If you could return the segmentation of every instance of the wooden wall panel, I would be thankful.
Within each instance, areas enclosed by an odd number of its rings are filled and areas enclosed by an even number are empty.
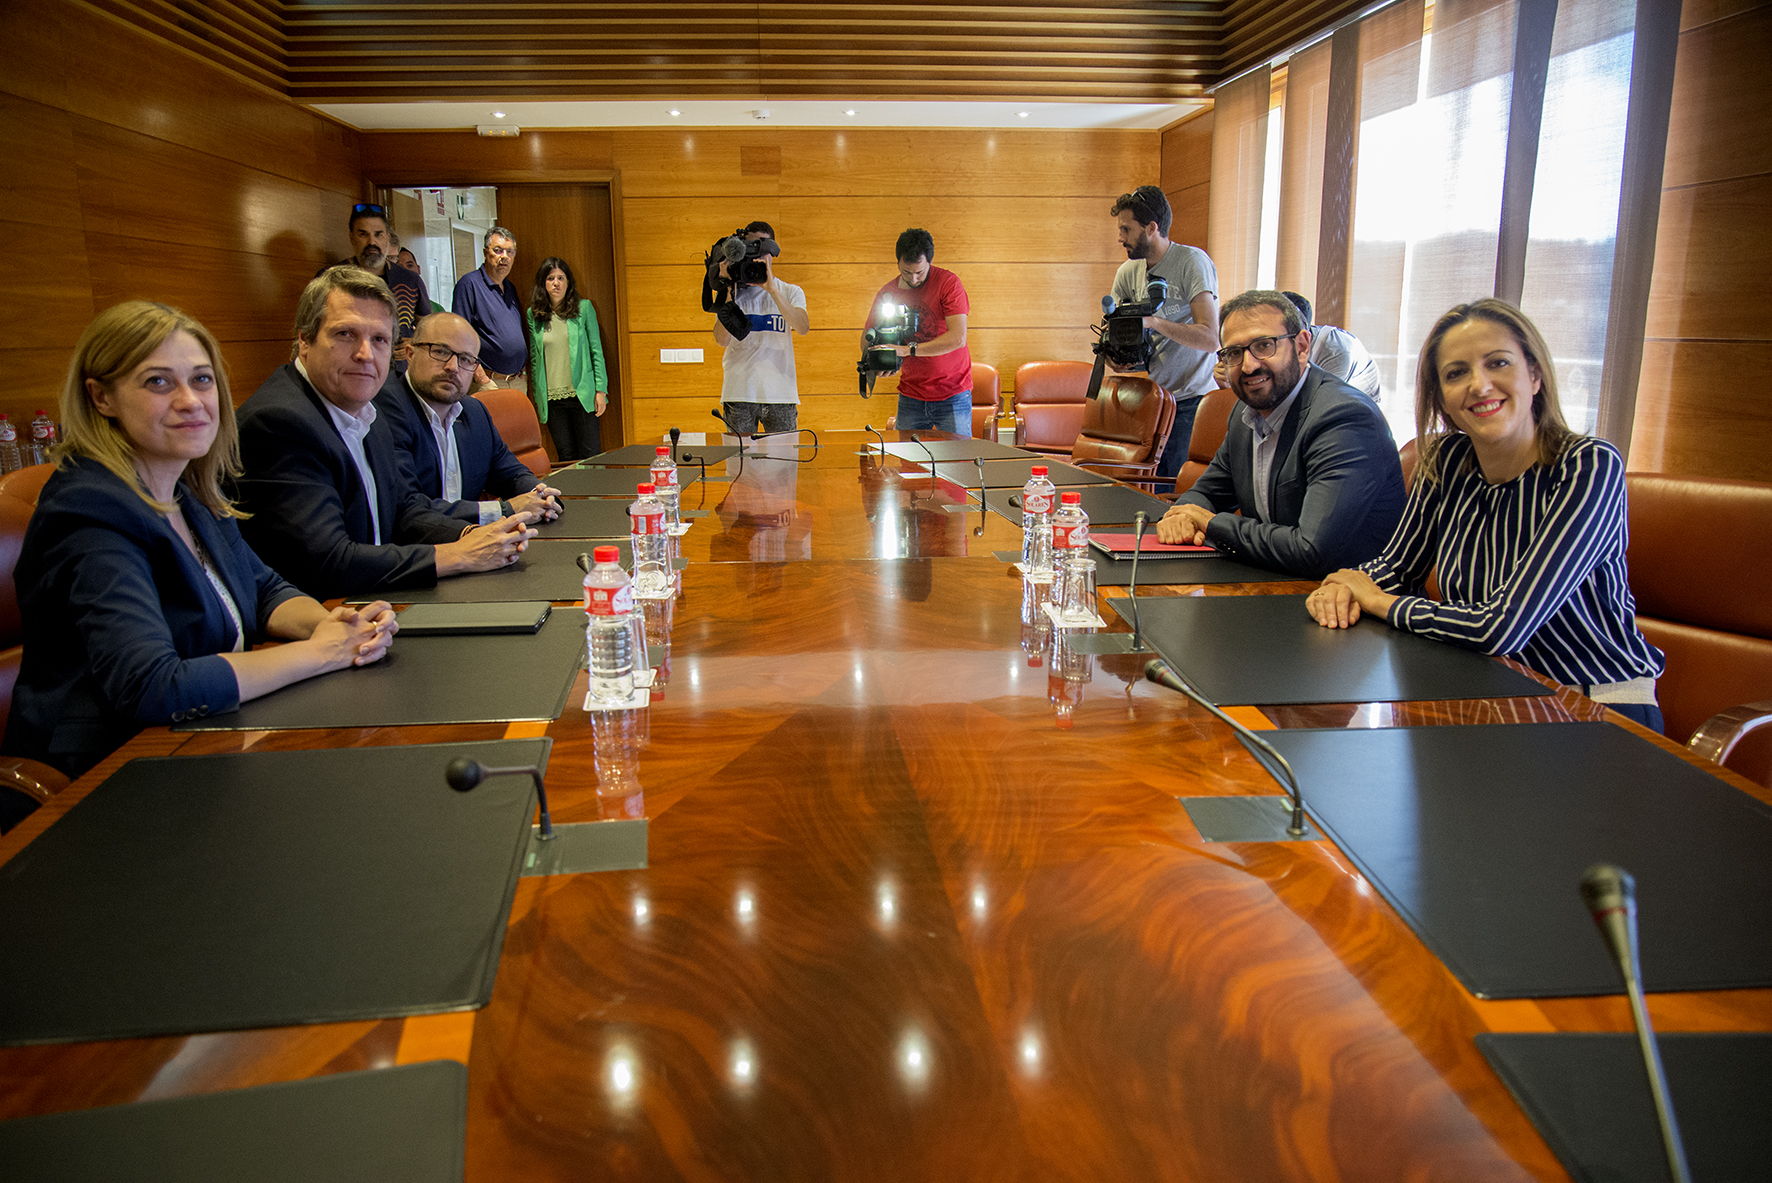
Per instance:
[[[1772,297],[1764,278],[1772,268],[1772,247],[1765,228],[1772,215],[1772,86],[1763,67],[1763,47],[1772,43],[1772,5],[1731,0],[1689,0],[1683,9],[1654,267],[1629,461],[1632,470],[1772,481],[1772,403],[1753,381],[1772,366]]]
[[[784,267],[803,257],[834,263],[872,263],[893,269],[896,237],[904,228],[922,227],[934,235],[938,265],[957,259],[998,263],[1063,261],[1118,262],[1125,258],[1117,243],[1108,201],[1095,197],[936,195],[907,196],[626,198],[624,202],[625,256],[630,264],[699,263],[717,238],[757,218],[771,224],[785,252]]]
[[[1760,395],[1750,376],[1772,372],[1772,342],[1648,341],[1644,348],[1642,386],[1639,393],[1629,466],[1632,470],[1665,472],[1695,476],[1772,481],[1772,402]]]
[[[0,74],[0,157],[8,161],[6,214],[14,240],[32,244],[46,264],[28,273],[14,272],[0,288],[0,312],[11,330],[0,346],[0,365],[8,376],[0,404],[15,420],[57,400],[73,344],[95,311],[129,298],[156,299],[184,307],[217,334],[233,375],[236,399],[248,394],[286,358],[296,296],[319,266],[346,253],[348,208],[362,188],[355,132],[237,78],[212,63],[84,6],[40,0],[11,0],[0,8],[0,42],[8,46],[7,69]],[[147,85],[159,77],[176,79],[176,85]]]
[[[585,178],[563,177],[562,173],[606,173],[613,168],[613,133],[607,130],[530,130],[513,139],[482,138],[471,132],[404,131],[363,133],[360,165],[365,176],[381,185],[403,187],[437,187],[490,183],[484,178],[495,177],[502,183],[554,183]]]
[[[1206,246],[1211,180],[1211,150],[1214,121],[1214,111],[1207,110],[1165,130],[1162,135],[1160,184],[1171,204],[1173,218],[1170,239],[1204,250]]]
[[[1753,9],[1687,31],[1680,35],[1663,184],[1672,187],[1772,172],[1772,104],[1768,104],[1765,68],[1766,47],[1772,44],[1772,5],[1762,3]]]

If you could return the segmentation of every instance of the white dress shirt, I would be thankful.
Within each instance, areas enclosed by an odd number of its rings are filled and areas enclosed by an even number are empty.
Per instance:
[[[424,410],[439,457],[439,469],[441,476],[441,499],[451,502],[462,500],[462,477],[458,443],[452,429],[462,412],[462,403],[458,401],[441,410],[436,404],[413,391],[417,403]],[[479,523],[483,525],[498,521],[502,518],[499,500],[478,500]]]
[[[376,545],[382,545],[382,532],[379,519],[379,500],[376,483],[365,450],[364,441],[376,419],[374,404],[366,404],[357,416],[339,408],[322,394],[321,400],[357,468],[366,492],[372,524],[373,537],[370,541]],[[303,379],[313,384],[301,360],[297,359],[294,364]]]

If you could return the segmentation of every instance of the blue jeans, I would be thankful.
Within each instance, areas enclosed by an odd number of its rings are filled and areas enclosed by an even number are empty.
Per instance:
[[[972,432],[972,393],[969,389],[944,400],[926,401],[899,395],[896,416],[896,428],[902,431],[939,430],[970,437]]]

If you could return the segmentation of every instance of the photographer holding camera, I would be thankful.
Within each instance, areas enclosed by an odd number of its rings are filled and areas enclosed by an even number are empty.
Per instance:
[[[927,230],[912,228],[898,236],[895,252],[900,275],[877,292],[862,339],[865,368],[870,350],[897,355],[900,391],[895,423],[899,430],[941,430],[964,436],[972,435],[972,362],[966,342],[969,301],[965,290],[955,273],[932,266],[934,242]],[[915,325],[908,338],[880,333],[880,326]],[[883,358],[889,368],[893,356]]]
[[[772,258],[780,254],[770,224],[756,220],[721,241],[709,252],[703,295],[704,310],[715,312],[714,340],[723,350],[722,418],[739,435],[795,430],[797,426],[797,376],[790,332],[805,335],[810,329],[804,290],[773,276]]]
[[[1120,244],[1129,256],[1116,274],[1111,293],[1117,304],[1136,304],[1146,299],[1148,275],[1167,280],[1167,296],[1154,314],[1143,318],[1143,326],[1159,335],[1147,373],[1152,380],[1175,397],[1178,411],[1158,471],[1158,477],[1174,478],[1185,458],[1199,399],[1218,388],[1212,372],[1219,347],[1216,267],[1204,251],[1167,239],[1173,213],[1163,191],[1155,185],[1142,185],[1118,198],[1110,211],[1117,219]]]

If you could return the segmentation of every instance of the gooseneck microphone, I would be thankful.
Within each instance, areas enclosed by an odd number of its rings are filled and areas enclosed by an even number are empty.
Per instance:
[[[1620,867],[1598,863],[1585,871],[1580,882],[1580,892],[1624,980],[1651,1090],[1670,1173],[1675,1183],[1690,1183],[1690,1174],[1658,1049],[1641,988],[1637,934],[1634,878]]]
[[[1189,697],[1229,726],[1247,743],[1256,749],[1257,761],[1282,788],[1288,790],[1293,814],[1285,832],[1294,837],[1305,837],[1308,833],[1301,792],[1296,777],[1284,756],[1269,743],[1203,696],[1161,660],[1153,660],[1145,666],[1145,676],[1148,680]]]
[[[670,454],[674,462],[679,462],[678,449],[681,432],[678,427],[673,426],[669,429],[670,449]]]
[[[874,435],[880,440],[880,458],[883,460],[886,455],[883,434],[873,428],[871,424],[864,424],[864,431]]]
[[[1142,548],[1142,539],[1147,523],[1147,514],[1141,510],[1136,513],[1134,519],[1134,529],[1135,543],[1128,592],[1133,614],[1133,633],[1130,652],[1142,652],[1146,649],[1142,641],[1139,605],[1136,595],[1139,561]]]
[[[530,775],[538,793],[540,816],[540,839],[547,840],[554,837],[542,773],[538,766],[489,767],[469,758],[459,757],[450,761],[445,770],[446,782],[456,791],[465,793],[472,790],[488,777],[508,775]]]
[[[926,442],[921,439],[913,430],[909,434],[912,441],[917,443],[925,452],[929,459],[930,487],[930,500],[934,499],[934,485],[938,478],[935,459]],[[917,499],[913,488],[910,499],[912,504],[916,503]]]

